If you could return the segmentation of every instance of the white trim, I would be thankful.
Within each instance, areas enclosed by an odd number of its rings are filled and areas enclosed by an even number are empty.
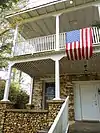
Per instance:
[[[75,120],[82,120],[82,116],[81,107],[81,102],[80,89],[78,88],[80,88],[79,84],[75,84],[73,85],[74,89],[74,110],[75,116]]]
[[[66,56],[65,51],[63,53],[59,53],[54,55],[46,55],[42,57],[35,57],[26,59],[16,60],[11,62],[15,63],[19,63],[32,61],[43,60],[48,59],[55,60],[55,55],[57,58],[57,56],[62,58],[59,58],[59,60],[64,57]]]

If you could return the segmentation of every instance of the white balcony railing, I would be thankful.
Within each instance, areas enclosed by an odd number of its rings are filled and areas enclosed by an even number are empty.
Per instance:
[[[37,53],[39,52],[43,52],[55,50],[56,46],[56,34],[52,34],[54,35],[43,36],[45,37],[39,37],[24,41],[25,42],[17,42],[14,49],[15,49],[14,52],[14,56],[29,54]],[[94,27],[93,30],[93,40],[94,50],[95,48],[98,52],[98,46],[100,51],[100,46],[99,48],[100,42],[100,29],[96,27]],[[66,41],[66,33],[64,32],[65,33],[60,33],[60,37],[59,35],[60,40],[59,49],[62,50],[60,49],[65,49]]]
[[[69,96],[68,96],[62,106],[56,118],[55,118],[54,122],[51,127],[49,131],[47,132],[50,133],[67,133],[68,131],[69,124],[68,121],[68,106]]]

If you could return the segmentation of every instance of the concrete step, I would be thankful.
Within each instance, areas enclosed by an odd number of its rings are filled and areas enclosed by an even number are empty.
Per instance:
[[[69,126],[69,133],[100,133],[100,123],[98,122],[76,122],[72,124]]]
[[[89,131],[78,131],[72,130],[74,131],[70,130],[69,131],[68,133],[100,133],[100,131],[91,131],[93,132]]]
[[[36,133],[48,133],[48,131],[41,130]]]
[[[37,133],[48,133],[49,129],[44,129],[42,130],[38,130]]]

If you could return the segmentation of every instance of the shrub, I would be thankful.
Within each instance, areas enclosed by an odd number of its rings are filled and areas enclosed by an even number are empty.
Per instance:
[[[9,94],[9,99],[10,101],[15,103],[15,108],[25,108],[25,106],[28,102],[29,97],[26,93],[25,91],[21,90],[20,89],[20,85],[18,83],[12,82],[10,87]],[[5,81],[0,81],[0,100],[4,99],[3,98],[5,85]]]

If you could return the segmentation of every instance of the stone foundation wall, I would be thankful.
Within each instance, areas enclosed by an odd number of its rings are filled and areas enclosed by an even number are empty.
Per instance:
[[[42,92],[42,87],[43,89],[42,84],[43,86],[42,81],[38,80],[34,80],[34,86],[33,95],[33,99],[34,109],[41,109],[42,107],[42,97],[43,99]]]
[[[66,76],[61,76],[60,79],[60,90],[61,98],[64,99],[68,96],[69,96],[69,120],[74,120],[74,90],[72,85],[72,81],[70,76],[68,76],[64,75]]]
[[[49,112],[45,111],[40,111],[24,110],[16,110],[12,109],[14,110],[9,109],[11,110],[6,110],[5,115],[5,120],[3,129],[3,133],[35,133],[38,131],[36,130],[41,130],[45,128],[46,127],[48,127],[47,118],[47,113]]]
[[[83,81],[96,80],[100,80],[100,75],[94,74],[82,75],[84,74],[80,75],[81,74],[77,75],[61,75],[60,78],[60,89],[61,93],[60,91],[61,95],[60,93],[62,99],[65,99],[68,95],[69,97],[69,118],[70,120],[74,120],[74,90],[73,86],[72,81]],[[42,81],[38,80],[35,82],[34,90],[33,101],[33,103],[37,109],[43,107],[38,105],[41,105],[43,96],[42,91],[43,86],[42,85]]]
[[[53,122],[61,107],[63,102],[65,101],[57,101],[51,100],[53,101],[48,101],[48,110],[39,110],[23,109],[11,109],[10,107],[14,107],[9,105],[11,105],[11,103],[6,103],[6,106],[7,107],[9,106],[9,109],[8,109],[1,105],[3,104],[4,105],[4,103],[1,102],[0,105],[1,109],[0,110],[0,133],[37,133],[37,131],[45,129],[49,129],[49,128]],[[3,107],[4,107],[4,110],[3,108]],[[8,104],[8,106],[7,105]]]
[[[3,133],[3,127],[5,116],[5,110],[0,109],[0,133]]]
[[[52,100],[48,101],[48,123],[49,127],[50,127],[57,115],[60,110],[62,105],[64,101],[65,100]]]

